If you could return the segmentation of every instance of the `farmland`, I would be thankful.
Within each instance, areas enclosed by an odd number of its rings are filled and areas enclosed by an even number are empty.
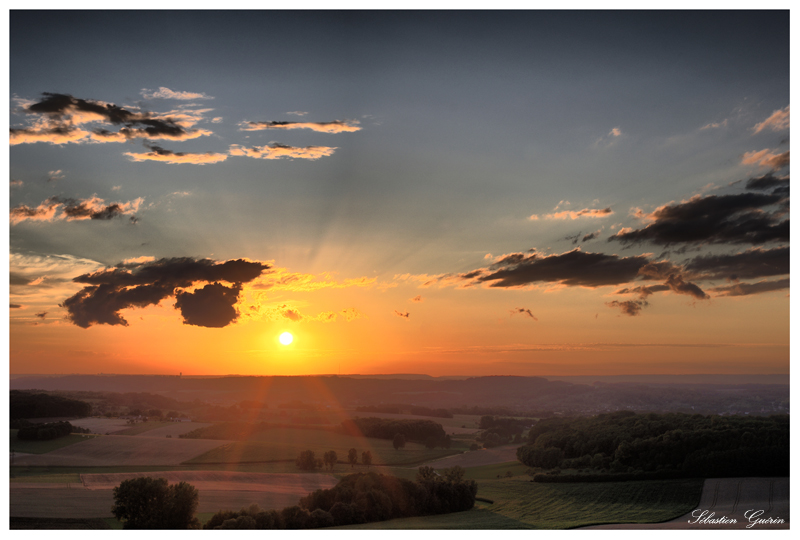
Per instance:
[[[96,436],[90,435],[72,434],[54,439],[42,441],[34,440],[22,440],[17,438],[17,430],[13,428],[10,432],[10,450],[17,453],[30,454],[44,454],[79,443],[84,442]]]
[[[452,529],[562,529],[609,522],[643,523],[665,521],[679,516],[697,507],[703,485],[702,480],[693,480],[584,484],[538,484],[521,477],[507,479],[479,481],[478,497],[492,499],[494,504],[476,502],[476,509],[454,515],[404,519],[355,526],[350,528],[369,529],[447,528]]]
[[[95,437],[40,455],[26,455],[15,458],[15,466],[74,466],[84,467],[134,465],[177,465],[224,443],[224,441],[192,440],[140,437],[126,437],[113,435]]]
[[[459,453],[455,450],[436,449],[431,450],[420,444],[410,442],[403,448],[395,450],[391,441],[371,438],[357,437],[324,430],[283,428],[256,433],[247,441],[229,442],[193,459],[188,460],[187,464],[250,462],[261,462],[294,460],[301,450],[311,450],[320,456],[325,452],[331,450],[336,451],[340,461],[345,461],[349,448],[356,448],[360,461],[361,452],[368,450],[372,453],[374,465],[411,465],[418,464],[434,459]]]

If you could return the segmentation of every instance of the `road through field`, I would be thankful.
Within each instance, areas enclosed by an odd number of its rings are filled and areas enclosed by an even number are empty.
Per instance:
[[[789,529],[789,478],[725,478],[723,479],[705,479],[700,502],[696,510],[668,522],[655,524],[615,524],[586,527],[584,529],[654,529],[715,530],[747,529],[755,530],[766,529]],[[751,520],[783,520],[784,523],[757,522],[751,525]],[[762,513],[753,516],[753,511]]]

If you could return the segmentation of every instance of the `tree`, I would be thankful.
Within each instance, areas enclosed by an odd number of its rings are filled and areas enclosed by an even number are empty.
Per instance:
[[[362,464],[367,465],[368,469],[372,462],[372,455],[370,451],[368,450],[369,451],[362,452]]]
[[[397,433],[394,437],[393,441],[393,445],[396,450],[400,448],[404,448],[406,443],[406,439],[404,435],[401,433]]]
[[[300,452],[296,460],[297,467],[303,470],[309,470],[314,471],[317,467],[317,460],[313,451],[309,450]]]
[[[352,469],[357,462],[358,458],[357,451],[355,448],[351,448],[348,452],[348,460],[351,465]]]
[[[332,450],[324,453],[324,461],[326,468],[329,464],[332,471],[334,467],[338,460],[338,457],[335,451]]]
[[[124,481],[113,490],[114,504],[111,511],[117,519],[124,522],[123,529],[188,529],[201,527],[199,521],[194,516],[200,498],[197,489],[185,482],[169,485],[167,480],[163,478],[140,477]]]
[[[421,482],[433,481],[437,476],[437,474],[433,468],[429,466],[424,466],[419,468],[416,477],[417,482],[423,483]]]

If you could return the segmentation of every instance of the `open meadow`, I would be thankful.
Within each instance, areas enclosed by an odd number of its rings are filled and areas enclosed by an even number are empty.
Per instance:
[[[407,442],[404,448],[394,449],[392,441],[380,439],[351,436],[327,430],[295,428],[278,428],[254,433],[247,441],[230,441],[188,461],[187,464],[252,462],[259,462],[295,460],[300,451],[311,450],[320,458],[326,451],[335,450],[340,463],[346,462],[349,449],[356,448],[360,463],[362,451],[371,451],[373,465],[412,465],[419,464],[442,457],[459,453],[459,450],[437,449],[427,449],[424,445],[412,442]]]
[[[140,437],[130,437],[114,435],[107,435],[88,438],[71,445],[38,455],[21,455],[15,458],[14,464],[18,466],[57,466],[80,467],[139,465],[177,465],[225,443],[225,441]]]

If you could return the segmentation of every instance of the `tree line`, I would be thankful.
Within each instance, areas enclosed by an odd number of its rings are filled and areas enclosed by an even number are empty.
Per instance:
[[[430,438],[437,440],[444,440],[446,434],[442,425],[430,420],[404,419],[390,419],[370,417],[366,418],[345,419],[341,424],[342,431],[348,435],[361,436],[392,440],[399,434],[403,436],[405,440],[424,443]]]
[[[416,482],[372,472],[351,474],[344,477],[331,489],[320,489],[300,499],[299,504],[278,510],[262,510],[255,504],[237,511],[221,510],[212,516],[202,529],[305,529],[365,523],[397,518],[439,514],[469,510],[474,506],[478,486],[473,480],[464,480],[464,470],[459,467],[444,470],[441,476],[429,467],[421,467],[417,473]],[[170,486],[165,478],[140,477],[124,481],[113,490],[114,503],[112,513],[123,525],[123,529],[199,529],[201,524],[195,516],[199,500],[198,489],[184,481]]]
[[[36,424],[22,421],[15,424],[19,426],[16,437],[20,440],[51,440],[66,436],[72,433],[92,433],[89,429],[74,426],[65,421],[59,422]]]
[[[660,471],[673,471],[685,476],[789,476],[789,415],[761,417],[691,415],[682,413],[644,414],[623,411],[593,417],[551,418],[540,421],[529,431],[529,444],[518,449],[517,458],[530,467],[608,471],[619,473],[650,473]]]
[[[338,461],[338,454],[333,450],[325,452],[321,458],[316,456],[312,450],[306,450],[299,453],[296,462],[296,466],[302,470],[308,471],[312,471],[323,468],[333,470]],[[358,462],[358,452],[355,448],[351,448],[348,452],[347,459],[352,469]],[[372,465],[372,452],[368,450],[361,453],[361,463],[368,467]]]
[[[302,529],[359,524],[398,518],[439,514],[469,510],[474,506],[477,484],[463,478],[463,469],[456,467],[439,476],[429,467],[422,467],[418,473],[415,481],[370,472],[353,474],[343,477],[336,486],[330,489],[318,490],[301,499],[297,505],[278,510],[263,511],[255,505],[237,512],[226,510],[218,512],[205,524],[204,529]]]
[[[10,390],[10,419],[61,417],[85,417],[90,415],[92,408],[89,403],[56,395],[26,392],[17,390]]]

